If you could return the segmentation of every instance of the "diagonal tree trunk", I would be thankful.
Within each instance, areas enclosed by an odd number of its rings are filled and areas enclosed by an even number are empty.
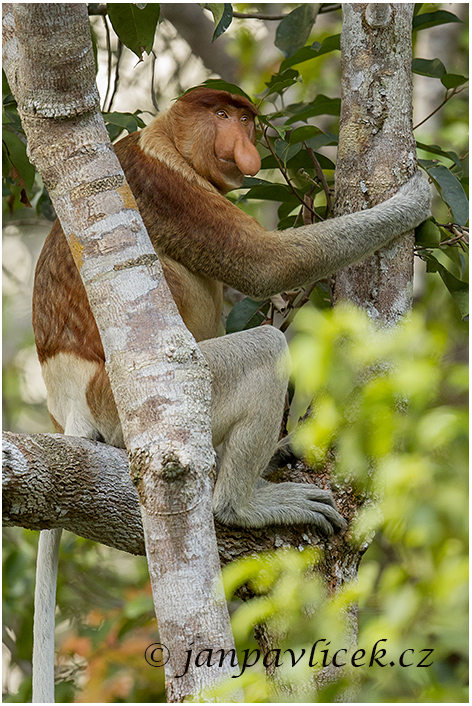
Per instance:
[[[171,654],[166,667],[168,700],[178,702],[236,672],[229,663],[205,669],[190,668],[182,679],[174,679],[185,663],[188,646],[193,640],[195,651],[209,646],[227,651],[234,648],[228,613],[222,586],[212,511],[210,475],[214,457],[211,441],[209,372],[200,351],[179,316],[121,168],[113,150],[99,110],[91,39],[86,6],[82,4],[32,4],[4,5],[5,53],[12,52],[12,60],[4,62],[10,87],[15,96],[27,139],[29,154],[45,182],[84,283],[105,349],[108,373],[121,420],[133,481],[138,490],[151,581],[161,638]],[[157,421],[149,412],[157,390],[166,392]]]

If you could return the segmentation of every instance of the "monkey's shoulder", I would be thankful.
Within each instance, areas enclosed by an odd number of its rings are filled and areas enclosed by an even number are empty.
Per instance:
[[[189,205],[195,197],[193,186],[170,161],[167,155],[149,154],[143,150],[140,144],[140,132],[129,135],[114,146],[116,153],[135,198],[148,231],[154,231],[168,224],[172,224],[174,228],[180,225],[185,214],[188,214]]]

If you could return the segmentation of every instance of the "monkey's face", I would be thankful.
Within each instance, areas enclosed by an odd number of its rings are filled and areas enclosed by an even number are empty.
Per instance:
[[[212,112],[212,118],[215,129],[214,150],[214,160],[208,163],[211,169],[210,181],[222,191],[226,191],[241,186],[244,175],[255,176],[259,170],[261,165],[260,157],[255,146],[255,127],[254,118],[248,110],[227,103]]]
[[[174,132],[175,145],[198,173],[209,181],[222,193],[241,186],[244,175],[254,176],[260,169],[261,161],[255,145],[256,138],[255,117],[257,110],[246,98],[223,91],[202,88],[198,88],[183,96],[174,106],[171,113],[178,115],[179,130]]]

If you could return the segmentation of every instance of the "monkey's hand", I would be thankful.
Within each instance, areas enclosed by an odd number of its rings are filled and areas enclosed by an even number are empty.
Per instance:
[[[329,491],[323,490],[312,484],[301,484],[288,482],[274,483],[259,479],[256,484],[251,495],[243,505],[237,507],[228,502],[219,504],[215,497],[214,509],[216,517],[225,524],[247,527],[261,527],[273,524],[288,524],[309,523],[314,525],[316,529],[329,536],[338,531],[346,529],[347,524],[343,517],[338,513],[333,497]]]
[[[410,222],[412,228],[417,226],[431,216],[431,200],[432,196],[431,187],[426,177],[418,170],[409,181],[402,185],[398,191],[388,202],[392,205],[398,205],[398,208],[405,214],[406,220]],[[382,207],[383,203],[378,205]]]

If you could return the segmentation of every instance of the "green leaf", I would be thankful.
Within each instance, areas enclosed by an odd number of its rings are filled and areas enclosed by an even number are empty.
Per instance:
[[[291,169],[296,170],[303,168],[308,170],[313,169],[313,164],[306,150],[301,150],[287,161],[286,166]],[[333,170],[335,167],[334,163],[327,157],[323,154],[317,153],[316,156],[322,169],[325,170]],[[272,155],[268,155],[262,159],[261,169],[277,169],[278,165],[275,159]],[[319,138],[314,138],[306,143],[306,144],[315,150],[319,148],[312,146]],[[330,140],[328,143],[333,144]],[[320,139],[324,138],[320,135]]]
[[[299,72],[293,68],[279,73],[272,76],[270,80],[266,85],[268,88],[268,92],[266,97],[271,94],[276,93],[280,94],[287,88],[295,84],[299,79]]]
[[[290,106],[287,111],[292,116],[286,121],[286,126],[298,121],[305,121],[310,118],[319,115],[328,115],[339,116],[341,102],[339,98],[335,98],[333,99],[321,94],[319,94],[311,104],[299,104],[294,111],[294,106]]]
[[[446,11],[440,10],[434,12],[419,14],[414,17],[412,27],[413,31],[416,31],[439,25],[450,23],[461,23],[462,21],[455,15]]]
[[[251,177],[245,176],[243,180],[243,184],[241,188],[250,188],[254,186],[265,185],[271,185],[274,183],[267,180],[262,179],[258,177]]]
[[[4,128],[2,132],[2,138],[8,159],[13,166],[17,169],[24,183],[27,193],[30,194],[34,182],[35,174],[35,169],[31,164],[26,153],[26,146],[16,134],[10,130]],[[7,163],[2,166],[9,172],[10,168]]]
[[[450,159],[458,168],[462,170],[462,166],[460,160],[458,156],[455,152],[442,150],[439,146],[435,145],[427,145],[423,143],[417,141],[416,144],[418,149],[421,149],[427,152],[441,156]]]
[[[311,125],[307,125],[296,128],[291,132],[289,136],[289,140],[290,144],[294,144],[300,142],[306,141],[316,137],[323,133],[318,127]]]
[[[279,219],[279,222],[277,227],[279,230],[284,228],[282,221],[291,215],[294,209],[300,209],[301,205],[300,200],[292,193],[290,197],[285,202],[281,203],[277,210],[277,215]],[[296,214],[293,215],[296,217]]]
[[[469,206],[467,197],[459,180],[443,165],[437,165],[427,168],[427,172],[440,189],[444,201],[448,204],[452,211],[454,222],[462,226],[466,224],[469,216]]]
[[[463,318],[469,314],[469,287],[467,283],[460,280],[456,277],[430,253],[425,253],[424,258],[427,262],[427,272],[438,272],[451,295]]]
[[[465,83],[470,79],[461,75],[455,74],[451,74],[447,73],[441,77],[441,83],[448,89],[454,88],[459,86]]]
[[[441,232],[433,219],[428,219],[417,227],[415,231],[415,240],[416,244],[426,247],[438,247],[441,240]]]
[[[321,147],[329,145],[337,145],[339,140],[339,136],[335,134],[331,133],[322,133],[317,136],[310,139],[307,142],[308,147],[316,151]],[[334,164],[333,167],[326,167],[329,168],[334,168]]]
[[[281,184],[272,184],[268,185],[252,186],[249,191],[245,194],[244,198],[268,200],[275,201],[285,201],[292,193],[289,188]]]
[[[286,57],[292,57],[307,41],[318,13],[318,5],[314,3],[305,3],[300,5],[291,12],[279,23],[276,33],[275,44]]]
[[[270,90],[265,97],[267,97],[272,94],[276,93],[280,95],[288,88],[294,85],[299,79],[286,78],[288,79],[281,80],[273,83]]]
[[[139,129],[145,127],[145,123],[137,114],[141,111],[137,111],[133,114],[129,113],[114,112],[110,113],[103,113],[104,120],[111,140],[115,140],[125,128],[130,133],[134,132]]]
[[[252,328],[261,324],[264,320],[270,305],[269,302],[251,300],[248,296],[245,299],[235,304],[227,318],[226,325],[226,333],[232,333]]]
[[[321,44],[319,42],[315,42],[309,47],[304,47],[300,49],[292,56],[283,61],[280,67],[280,71],[283,71],[294,65],[299,64],[335,50],[340,50],[340,34],[328,36]]]
[[[152,49],[156,28],[160,13],[160,7],[159,3],[148,3],[142,7],[136,4],[126,3],[107,3],[107,11],[114,30],[122,42],[141,59],[144,51],[149,54]]]
[[[412,59],[412,71],[416,74],[434,78],[441,78],[446,72],[444,64],[437,58],[430,60],[418,58]]]
[[[275,150],[277,155],[285,164],[301,150],[302,148],[301,144],[297,144],[291,145],[284,140],[279,139],[275,143]]]
[[[217,4],[208,4],[208,9],[212,12],[215,25],[215,29],[212,40],[214,41],[225,32],[232,23],[233,15],[232,3],[227,4],[219,3]]]
[[[203,86],[217,90],[222,90],[231,93],[243,96],[252,103],[255,101],[237,85],[220,79],[208,79],[199,85]],[[189,92],[195,88],[195,86],[182,93],[184,95]]]

